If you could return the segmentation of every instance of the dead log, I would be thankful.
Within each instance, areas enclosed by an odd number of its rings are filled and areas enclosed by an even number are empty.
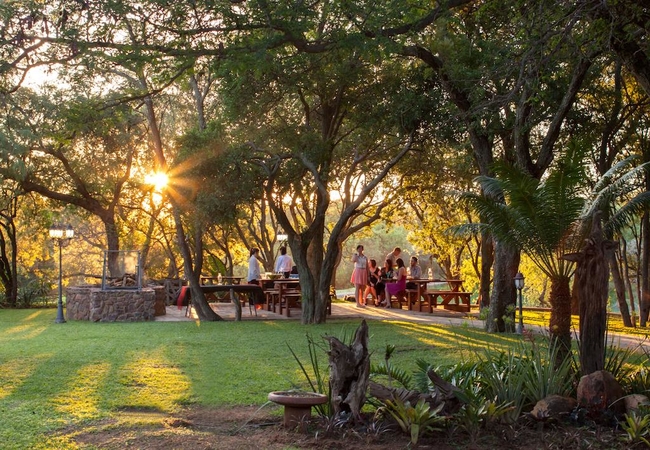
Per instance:
[[[350,412],[355,419],[360,420],[360,412],[366,400],[366,392],[369,380],[370,362],[368,347],[368,327],[365,319],[355,332],[354,340],[350,346],[344,344],[336,338],[331,336],[324,338],[329,342],[330,348],[329,352],[330,384],[333,412],[337,416],[342,412]]]
[[[434,384],[434,389],[432,392],[424,393],[418,391],[401,388],[393,388],[371,381],[369,385],[369,394],[384,403],[388,400],[393,401],[398,398],[404,403],[408,401],[414,407],[421,399],[429,404],[432,410],[436,408],[441,404],[444,404],[440,414],[445,415],[450,415],[456,413],[462,405],[460,398],[456,396],[456,392],[461,392],[459,388],[441,378],[435,371],[431,370],[427,374],[429,378]]]

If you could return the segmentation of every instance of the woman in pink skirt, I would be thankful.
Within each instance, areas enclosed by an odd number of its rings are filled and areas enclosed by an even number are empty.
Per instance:
[[[363,245],[357,245],[357,252],[353,255],[352,260],[354,264],[354,269],[351,277],[351,281],[355,286],[355,298],[357,307],[365,307],[365,299],[363,298],[363,294],[368,283],[368,259],[363,253],[364,249]]]

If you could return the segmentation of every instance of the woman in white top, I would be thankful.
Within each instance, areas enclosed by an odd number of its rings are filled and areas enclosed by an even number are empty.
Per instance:
[[[357,253],[354,254],[351,261],[354,262],[354,269],[351,277],[351,281],[355,286],[355,298],[357,307],[365,307],[365,299],[363,298],[363,294],[368,283],[368,259],[363,253],[364,249],[363,245],[357,245]]]
[[[287,255],[287,250],[284,246],[280,248],[280,256],[276,259],[275,272],[283,274],[284,278],[289,278],[294,263],[291,256]]]
[[[249,284],[259,284],[258,282],[261,278],[260,266],[259,261],[257,257],[259,253],[259,248],[252,248],[250,252],[250,256],[248,264],[248,273],[247,280]]]

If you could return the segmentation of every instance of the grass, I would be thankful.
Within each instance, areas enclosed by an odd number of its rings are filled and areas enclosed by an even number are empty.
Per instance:
[[[51,433],[64,428],[109,417],[117,411],[130,410],[169,413],[190,404],[211,406],[228,405],[264,405],[269,391],[305,387],[303,377],[287,346],[291,347],[301,359],[308,362],[307,333],[316,338],[323,335],[352,336],[359,321],[335,321],[319,326],[303,326],[294,321],[192,323],[188,322],[94,323],[73,321],[63,324],[54,324],[56,311],[52,309],[34,310],[0,310],[0,409],[3,419],[0,423],[0,440],[5,448],[76,448],[72,443],[51,442]],[[415,370],[415,359],[421,358],[436,364],[452,363],[472,356],[474,347],[507,348],[519,338],[509,335],[489,335],[470,327],[449,327],[397,322],[370,322],[370,344],[374,362],[382,358],[387,343],[397,346],[392,361],[407,370]]]
[[[623,325],[623,321],[620,315],[613,314],[608,316],[607,328],[609,332],[640,337],[648,337],[650,333],[650,329],[637,327],[635,328],[626,327]],[[550,316],[550,310],[530,310],[524,309],[523,314],[523,319],[525,324],[541,326],[548,328]],[[579,331],[579,317],[575,314],[572,318],[572,328]]]
[[[173,413],[186,405],[201,405],[213,407],[224,405],[264,405],[269,391],[307,387],[299,367],[289,350],[288,344],[303,362],[309,362],[307,334],[315,338],[326,335],[351,338],[359,324],[358,320],[333,320],[324,325],[304,326],[297,321],[195,322],[93,323],[82,321],[54,324],[56,309],[0,310],[0,414],[0,447],[12,449],[37,448],[79,448],[55,433],[82,424],[88,427],[102,419],[115,418],[117,412]],[[383,361],[386,344],[396,346],[390,364],[410,372],[416,369],[416,359],[422,359],[434,365],[476,360],[476,351],[508,349],[520,340],[520,336],[487,334],[480,329],[467,326],[456,327],[393,321],[389,322],[370,321],[369,326],[372,363]],[[326,367],[326,355],[323,350],[321,367]]]

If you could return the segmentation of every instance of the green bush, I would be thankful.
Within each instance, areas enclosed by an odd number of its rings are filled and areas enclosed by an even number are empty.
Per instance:
[[[30,308],[37,305],[42,306],[46,306],[48,303],[50,294],[52,287],[50,283],[42,279],[32,278],[21,280],[19,285],[16,306],[20,308]]]

